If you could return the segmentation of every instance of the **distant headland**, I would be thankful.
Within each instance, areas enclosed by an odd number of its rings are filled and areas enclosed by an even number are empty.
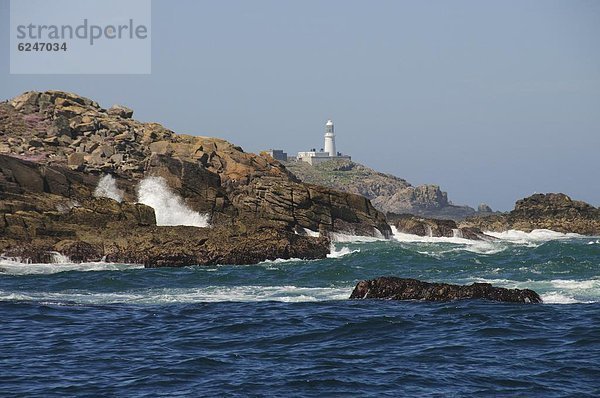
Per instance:
[[[352,160],[351,156],[337,151],[335,137],[334,124],[332,120],[328,120],[325,125],[324,138],[324,146],[318,151],[314,149],[307,151],[298,152],[297,156],[289,156],[283,149],[270,149],[262,152],[283,163],[287,169],[304,182],[328,187],[345,192],[358,194],[366,197],[372,202],[373,206],[384,213],[405,213],[434,218],[461,220],[469,216],[494,213],[488,205],[482,203],[477,209],[464,205],[455,205],[448,198],[448,194],[440,189],[438,185],[424,185],[414,186],[404,179],[393,175],[379,172]]]

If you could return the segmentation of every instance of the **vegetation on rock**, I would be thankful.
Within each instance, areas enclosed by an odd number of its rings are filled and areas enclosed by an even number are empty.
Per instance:
[[[301,161],[284,162],[285,167],[301,180],[308,183],[326,186],[338,190],[358,194],[370,199],[375,208],[385,213],[410,214],[434,218],[445,218],[459,220],[476,213],[476,210],[468,206],[460,206],[454,205],[448,200],[447,193],[442,191],[438,185],[427,185],[413,186],[404,179],[388,174],[382,173],[355,162],[347,160],[333,160],[313,166]]]

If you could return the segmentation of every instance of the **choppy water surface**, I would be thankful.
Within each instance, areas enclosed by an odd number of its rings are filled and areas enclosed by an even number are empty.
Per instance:
[[[407,395],[432,396],[600,396],[600,239],[540,231],[526,234],[513,231],[497,235],[499,242],[473,242],[452,238],[421,238],[397,233],[393,241],[338,236],[330,258],[317,261],[290,260],[266,262],[258,265],[144,269],[134,265],[97,263],[70,264],[58,256],[56,265],[26,264],[7,259],[0,261],[0,394],[8,396],[251,396]],[[507,304],[475,300],[445,303],[369,301],[346,301],[357,280],[390,275],[453,283],[490,282],[498,286],[536,289],[546,303],[541,305]]]

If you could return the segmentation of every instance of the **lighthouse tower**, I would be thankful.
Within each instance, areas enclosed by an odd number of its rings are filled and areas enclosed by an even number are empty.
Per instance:
[[[333,157],[337,155],[335,144],[334,126],[332,120],[328,120],[325,127],[324,142],[324,152],[329,153],[329,156]]]

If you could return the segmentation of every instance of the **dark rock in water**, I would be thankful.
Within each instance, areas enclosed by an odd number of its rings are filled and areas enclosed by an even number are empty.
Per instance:
[[[472,227],[459,228],[455,221],[451,220],[433,219],[425,218],[407,214],[399,214],[387,213],[388,220],[399,232],[421,236],[440,237],[455,237],[474,240],[495,240],[495,238],[485,234],[478,228]]]
[[[460,224],[461,227],[474,227],[489,231],[502,231],[513,229],[529,232],[535,229],[546,229],[566,233],[576,233],[586,235],[600,235],[600,209],[581,201],[572,200],[569,196],[561,193],[549,193],[547,194],[535,194],[516,202],[514,210],[506,214],[497,214],[473,217],[467,219]]]
[[[388,214],[388,218],[393,224],[399,232],[422,236],[443,237],[450,237],[454,236],[453,230],[458,228],[455,222],[451,220],[445,220],[429,219],[408,214],[395,215]]]
[[[482,299],[506,302],[535,303],[542,303],[541,297],[535,292],[528,289],[510,289],[495,287],[487,283],[474,283],[470,285],[457,285],[441,283],[431,283],[412,279],[393,277],[382,277],[375,279],[362,281],[357,284],[349,299],[373,299],[406,300],[447,301],[463,299]]]
[[[494,237],[486,234],[482,232],[480,228],[474,227],[459,227],[458,229],[459,233],[459,237],[464,239],[477,240],[491,241],[498,240]]]

